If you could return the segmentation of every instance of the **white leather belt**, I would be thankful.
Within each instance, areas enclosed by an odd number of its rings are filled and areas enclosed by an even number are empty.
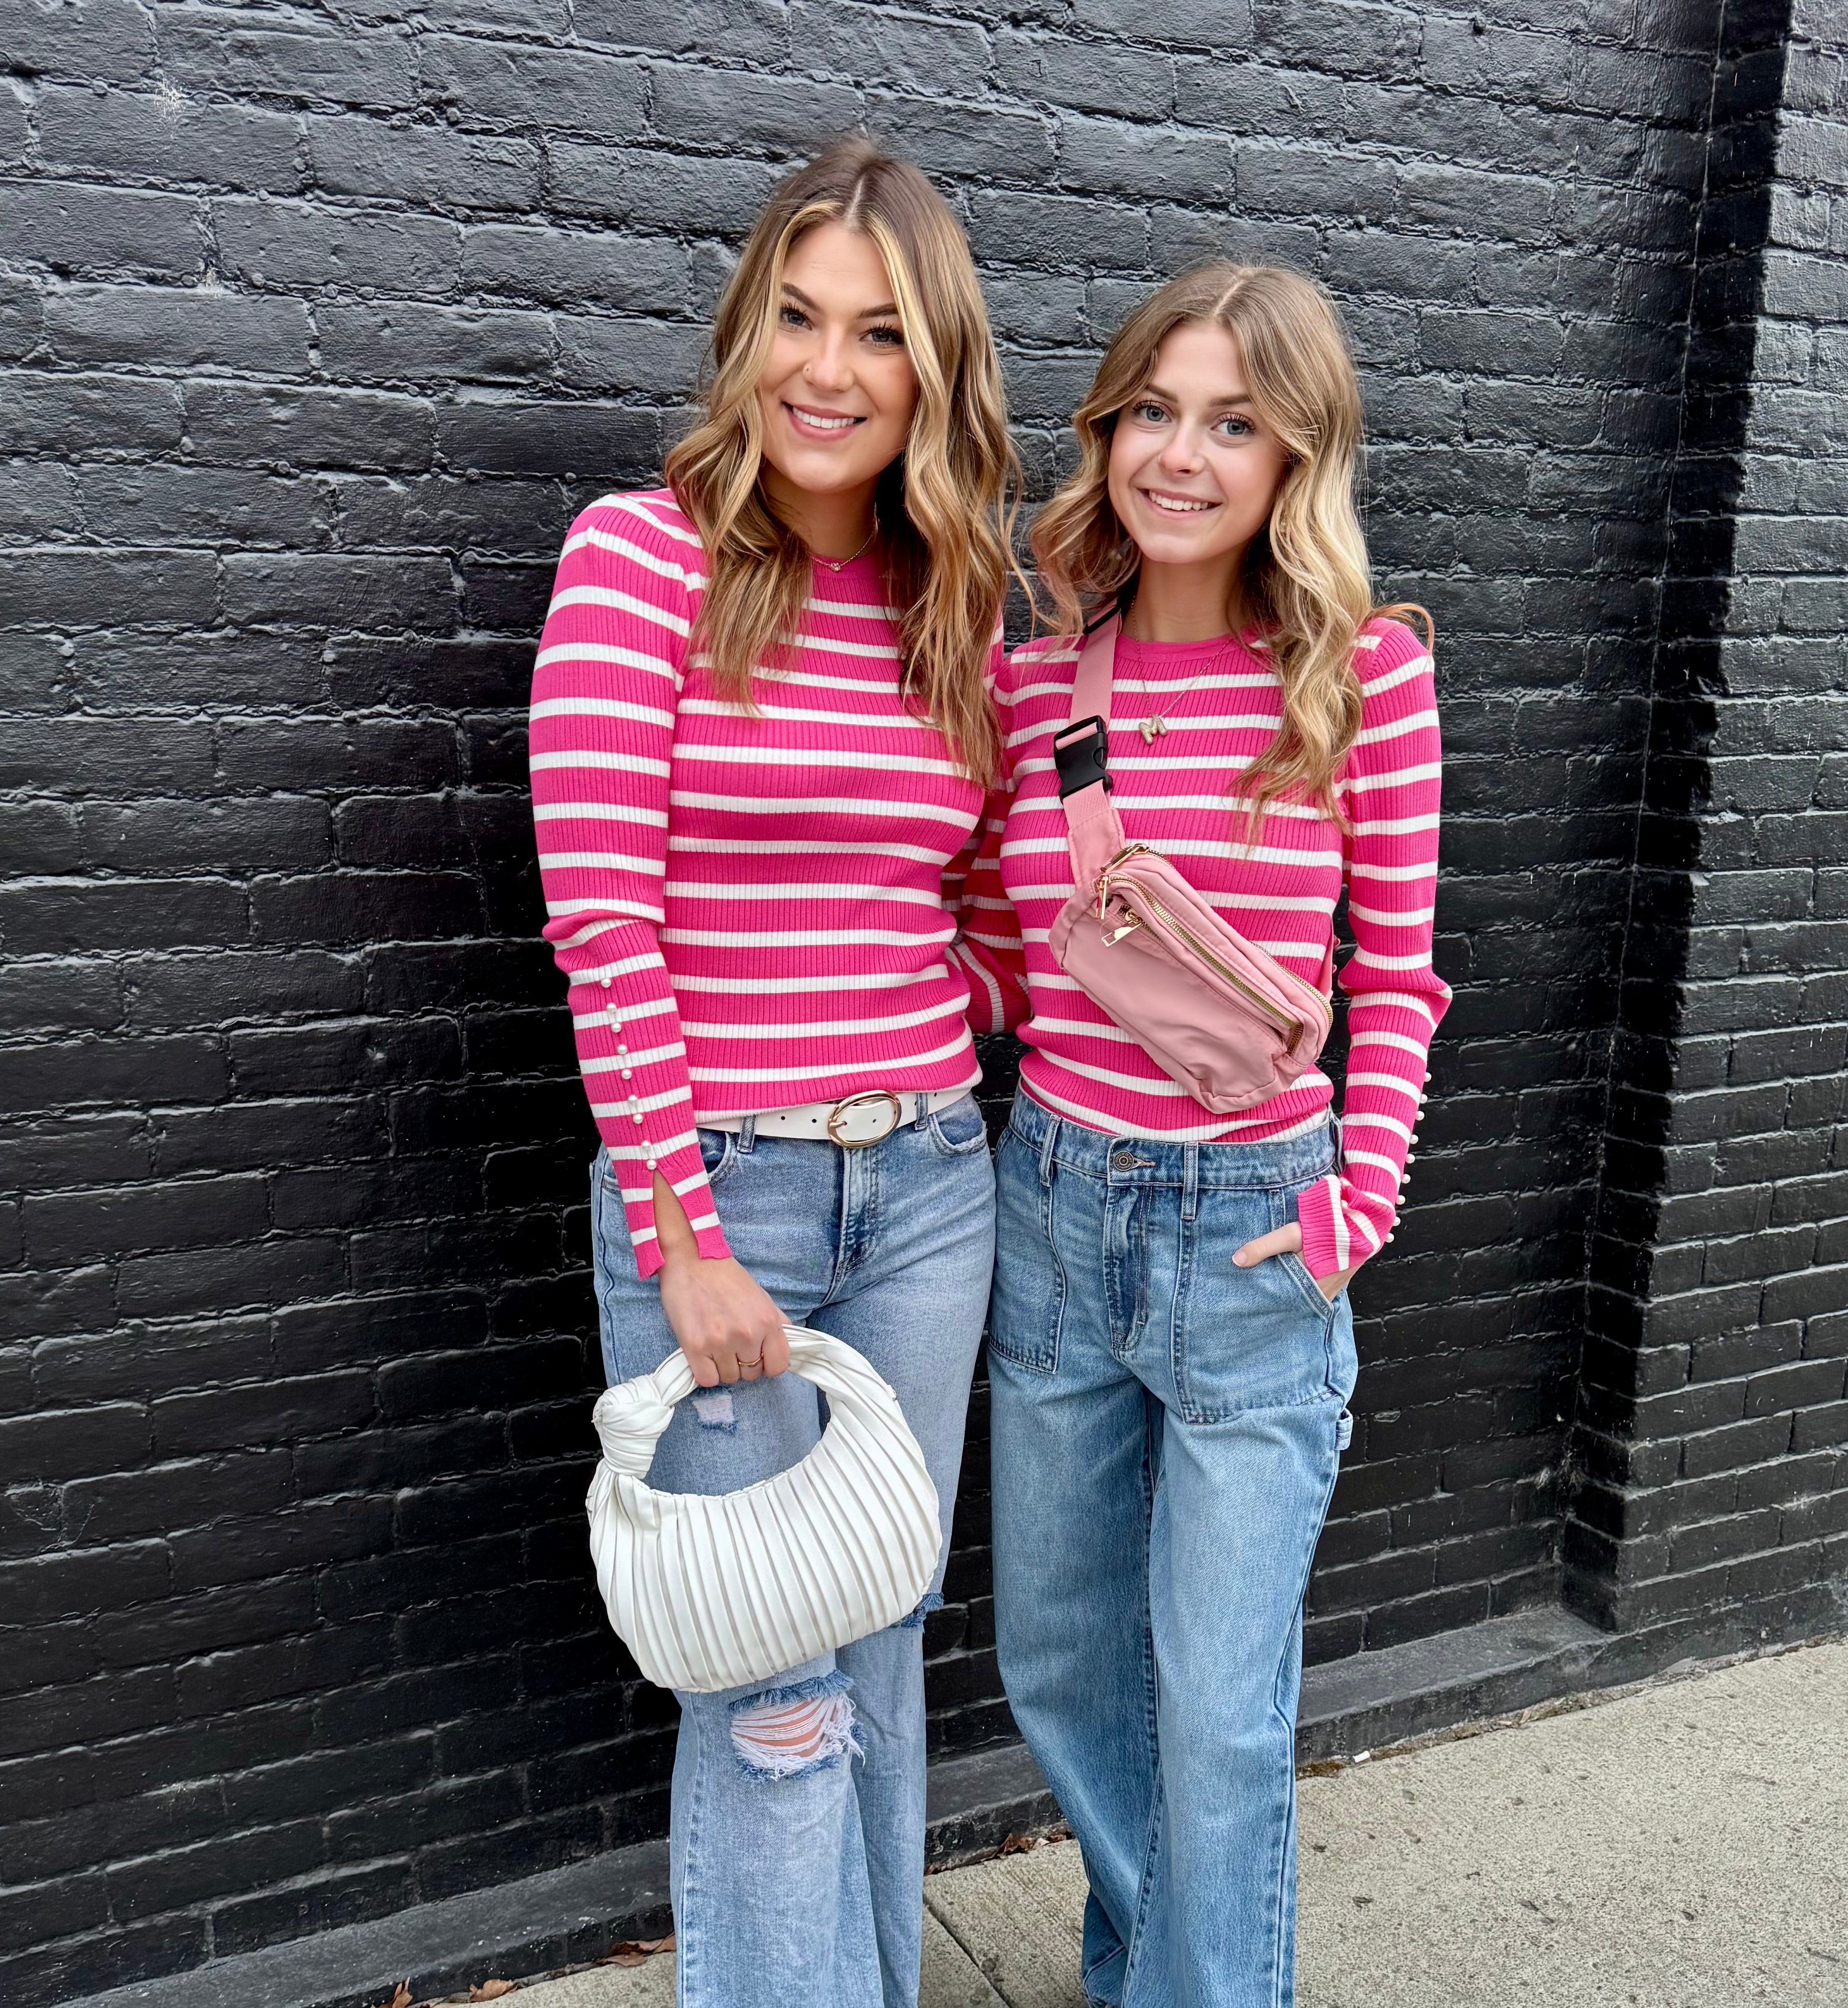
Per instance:
[[[859,1148],[881,1140],[900,1127],[956,1104],[972,1092],[968,1087],[933,1091],[868,1091],[842,1098],[745,1115],[699,1118],[698,1127],[738,1133],[750,1122],[757,1137],[774,1136],[831,1141],[845,1148]]]

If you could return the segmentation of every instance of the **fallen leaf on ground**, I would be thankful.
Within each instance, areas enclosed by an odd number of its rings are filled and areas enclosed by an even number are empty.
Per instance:
[[[1004,1840],[998,1851],[1000,1856],[1006,1857],[1035,1850],[1040,1844],[1039,1837],[1012,1831]]]
[[[626,1967],[640,1965],[653,1956],[675,1950],[674,1935],[671,1933],[662,1938],[644,1941],[628,1940],[619,1942],[600,1963]]]
[[[472,2002],[483,2002],[496,1999],[515,1992],[515,1982],[497,1978],[487,1979],[478,1987],[470,1986],[468,1999]]]
[[[382,2004],[381,2008],[411,2008],[412,1997],[408,1981],[400,1981],[390,2002]]]

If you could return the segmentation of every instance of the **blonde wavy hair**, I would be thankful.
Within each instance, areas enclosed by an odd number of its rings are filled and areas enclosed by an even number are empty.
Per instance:
[[[860,136],[841,139],[778,185],[751,234],[717,307],[702,418],[666,457],[665,477],[701,536],[710,577],[693,635],[723,695],[749,706],[756,671],[784,664],[810,583],[810,550],[770,507],[759,483],[763,436],[757,386],[777,327],[784,266],[792,246],[808,231],[829,220],[867,235],[883,257],[919,389],[906,448],[880,479],[875,504],[888,588],[898,613],[906,690],[945,735],[970,776],[986,785],[1000,770],[1000,733],[986,679],[1008,575],[1018,473],[989,325],[964,232],[926,177]]]
[[[1370,618],[1416,613],[1431,638],[1430,616],[1415,606],[1376,606],[1354,496],[1362,440],[1360,391],[1349,347],[1332,304],[1315,284],[1287,268],[1215,262],[1187,273],[1159,289],[1131,316],[1107,348],[1091,390],[1073,415],[1080,464],[1033,521],[1030,542],[1058,631],[1078,632],[1102,606],[1132,596],[1142,560],[1109,500],[1107,468],[1117,417],[1149,384],[1162,341],[1182,325],[1209,323],[1224,328],[1237,342],[1255,408],[1289,454],[1268,522],[1246,550],[1240,583],[1246,609],[1264,635],[1281,684],[1283,717],[1273,742],[1234,784],[1249,804],[1248,839],[1255,838],[1269,805],[1280,797],[1309,803],[1344,823],[1334,779],[1360,728],[1362,695],[1353,663],[1357,636]]]

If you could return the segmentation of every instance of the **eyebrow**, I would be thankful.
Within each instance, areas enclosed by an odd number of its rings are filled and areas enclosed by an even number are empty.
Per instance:
[[[899,312],[894,302],[888,302],[862,309],[854,318],[862,320],[881,317],[896,317]],[[784,281],[784,290],[803,307],[812,312],[820,311],[816,303],[791,283]]]
[[[1142,394],[1172,405],[1179,405],[1183,401],[1158,384],[1151,383],[1145,386]],[[1225,408],[1237,405],[1251,405],[1254,402],[1248,393],[1242,392],[1209,401],[1215,407]]]

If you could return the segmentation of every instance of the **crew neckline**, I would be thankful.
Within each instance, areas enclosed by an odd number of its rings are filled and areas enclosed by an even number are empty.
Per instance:
[[[1238,635],[1229,634],[1203,640],[1167,642],[1145,640],[1119,634],[1117,645],[1118,656],[1166,664],[1184,664],[1195,661],[1208,662],[1221,655],[1259,653],[1253,645],[1256,630],[1250,628]]]

